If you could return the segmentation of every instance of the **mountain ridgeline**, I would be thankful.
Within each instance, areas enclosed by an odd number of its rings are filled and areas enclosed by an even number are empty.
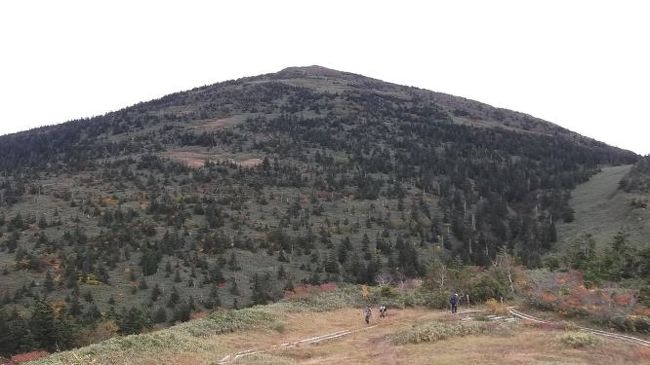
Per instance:
[[[499,250],[506,249],[527,266],[536,268],[557,239],[555,221],[574,219],[568,201],[571,190],[597,172],[601,165],[634,164],[640,156],[579,135],[531,116],[456,97],[315,66],[289,68],[276,73],[229,81],[181,92],[100,116],[0,137],[0,304],[13,310],[2,315],[30,326],[28,311],[47,311],[43,297],[59,306],[77,326],[90,327],[108,318],[118,324],[120,333],[136,333],[149,324],[187,320],[192,311],[264,303],[278,298],[295,284],[340,281],[367,283],[422,275],[428,263],[435,259],[488,266]],[[65,345],[32,333],[27,347],[52,348]],[[21,349],[1,349],[6,354]]]

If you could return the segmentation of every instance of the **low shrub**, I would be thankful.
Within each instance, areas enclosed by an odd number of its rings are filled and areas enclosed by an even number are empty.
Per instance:
[[[284,333],[286,329],[286,323],[282,321],[277,320],[270,325],[271,329],[278,332],[279,333]]]
[[[215,329],[217,333],[232,332],[236,330],[242,330],[261,326],[269,323],[275,318],[270,313],[252,308],[251,309],[233,310],[213,313],[207,317],[208,321],[212,322],[216,325]]]
[[[400,296],[400,294],[394,287],[387,285],[383,285],[379,287],[379,295],[383,298],[396,298]]]
[[[559,342],[566,346],[573,348],[578,348],[591,347],[596,346],[602,343],[602,340],[597,336],[582,332],[568,332],[563,334],[558,337]]]
[[[446,291],[434,291],[432,292],[427,292],[422,295],[424,300],[422,304],[430,308],[435,309],[447,309],[449,306],[449,293]]]
[[[487,322],[491,321],[491,317],[487,317],[489,316],[482,314],[478,314],[473,317],[475,321],[486,322]]]
[[[509,331],[507,325],[499,322],[453,322],[449,323],[439,322],[432,322],[420,325],[416,325],[411,328],[396,333],[390,336],[392,342],[397,345],[416,344],[426,342],[435,342],[455,337],[461,337],[471,335],[475,335],[487,333],[501,333]]]
[[[629,332],[650,333],[650,317],[646,316],[634,315],[620,315],[609,318],[609,324],[619,330]]]
[[[491,298],[507,297],[508,293],[508,288],[505,282],[487,274],[479,275],[477,280],[472,280],[467,292],[470,294],[472,301],[477,302],[483,302]]]
[[[248,309],[220,311],[215,312],[202,319],[191,322],[187,322],[179,325],[175,328],[187,331],[191,335],[198,337],[214,334],[219,334],[229,332],[233,332],[264,327],[270,327],[277,317],[266,311],[254,308],[246,308]]]
[[[638,293],[638,299],[639,303],[647,307],[650,307],[650,284],[646,284],[646,285],[641,286]]]

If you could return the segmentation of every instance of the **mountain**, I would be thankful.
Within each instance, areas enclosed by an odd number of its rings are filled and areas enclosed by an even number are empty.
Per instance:
[[[532,116],[449,95],[394,84],[318,66],[288,68],[276,73],[223,82],[169,95],[100,116],[0,137],[0,296],[5,319],[13,324],[32,318],[65,318],[80,328],[94,328],[103,321],[117,322],[119,334],[137,333],[151,321],[161,324],[187,320],[194,311],[222,306],[235,307],[274,301],[295,284],[340,281],[366,283],[420,276],[433,258],[488,266],[500,249],[510,250],[525,266],[536,267],[557,242],[556,221],[575,219],[569,200],[571,191],[606,165],[631,165],[640,159],[636,154],[607,145]],[[22,340],[0,346],[2,354],[29,348],[55,348],[70,345],[43,335],[22,333]]]

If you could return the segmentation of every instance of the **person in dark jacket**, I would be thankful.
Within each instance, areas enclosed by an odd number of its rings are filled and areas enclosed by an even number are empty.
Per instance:
[[[456,293],[455,293],[451,296],[450,300],[451,310],[452,313],[457,313],[458,304],[459,300],[459,295]]]
[[[387,306],[385,305],[381,305],[379,308],[380,318],[385,318],[387,313]]]

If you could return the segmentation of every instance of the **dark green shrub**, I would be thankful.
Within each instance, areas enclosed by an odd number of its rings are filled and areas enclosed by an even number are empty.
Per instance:
[[[482,275],[478,281],[473,282],[470,284],[469,293],[472,300],[476,302],[483,302],[491,298],[496,298],[505,297],[508,292],[508,287],[505,283],[501,282],[495,278],[487,275]]]

